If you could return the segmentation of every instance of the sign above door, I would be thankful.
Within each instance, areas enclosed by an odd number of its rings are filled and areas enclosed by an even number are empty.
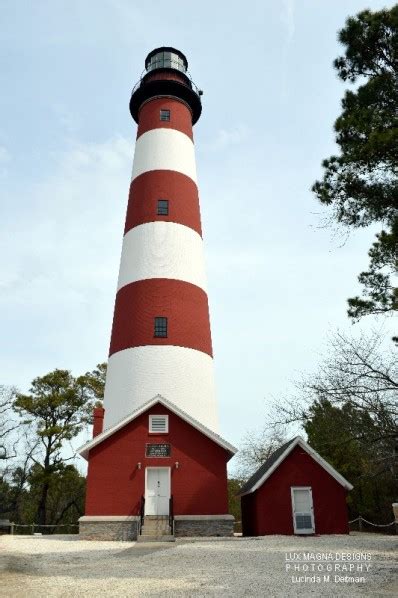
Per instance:
[[[159,444],[146,444],[146,457],[154,457],[161,458],[170,457],[171,451],[171,445],[167,443],[161,443],[163,444],[157,443]]]

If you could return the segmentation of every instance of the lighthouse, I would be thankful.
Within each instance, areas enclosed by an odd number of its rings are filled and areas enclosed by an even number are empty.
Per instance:
[[[83,538],[141,540],[162,539],[173,540],[176,535],[231,535],[234,520],[228,512],[226,463],[237,450],[219,435],[214,379],[213,358],[193,132],[202,112],[201,93],[188,74],[188,62],[182,51],[169,47],[160,47],[149,53],[145,61],[145,73],[133,89],[130,101],[130,114],[138,126],[125,223],[110,345],[103,408],[96,408],[94,414],[93,439],[78,451],[88,462],[86,510],[80,521],[80,534]]]

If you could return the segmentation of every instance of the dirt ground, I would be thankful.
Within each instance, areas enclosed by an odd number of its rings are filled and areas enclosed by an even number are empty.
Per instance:
[[[121,542],[92,542],[79,540],[77,536],[0,536],[0,596],[20,598],[53,597],[136,597],[244,596],[267,597],[308,596],[398,596],[397,536],[353,533],[349,536],[325,536],[303,537],[270,536],[261,538],[201,539],[183,539],[167,544],[141,544]]]

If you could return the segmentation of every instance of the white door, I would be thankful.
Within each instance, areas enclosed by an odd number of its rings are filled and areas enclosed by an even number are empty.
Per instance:
[[[150,467],[146,469],[145,509],[145,515],[169,515],[170,483],[170,468],[154,468]]]
[[[293,517],[294,531],[295,534],[310,534],[315,532],[314,517],[312,495],[312,491],[311,487],[297,487],[295,488],[291,488]]]

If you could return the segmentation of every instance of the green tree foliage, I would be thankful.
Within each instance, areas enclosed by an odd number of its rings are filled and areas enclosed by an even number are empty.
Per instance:
[[[24,523],[23,515],[25,503],[29,502],[28,482],[29,470],[31,463],[31,457],[32,447],[29,447],[25,453],[22,461],[15,467],[10,467],[2,471],[0,477],[0,518],[6,516],[12,521],[19,523]]]
[[[392,517],[391,504],[396,499],[397,487],[397,473],[394,461],[394,443],[389,439],[380,440],[380,432],[377,424],[367,412],[348,403],[336,406],[326,399],[315,400],[307,412],[307,420],[302,424],[308,436],[309,444],[353,484],[354,488],[349,494],[348,501],[351,517],[356,518],[359,514],[374,523],[389,523]]]
[[[228,512],[235,517],[235,523],[241,522],[241,512],[240,497],[237,496],[243,484],[242,480],[234,478],[228,478]],[[235,531],[238,531],[238,528],[235,528]]]
[[[347,20],[345,26],[339,33],[339,40],[345,47],[345,54],[335,60],[334,65],[340,79],[359,84],[354,91],[347,91],[342,102],[343,111],[335,123],[336,141],[341,150],[339,156],[333,156],[323,161],[324,173],[323,180],[315,182],[313,189],[321,203],[332,207],[333,220],[350,228],[365,227],[373,223],[381,224],[382,228],[369,252],[370,262],[368,271],[360,273],[359,278],[364,296],[348,299],[350,318],[357,319],[365,315],[392,312],[398,309],[398,289],[393,286],[392,275],[397,270],[398,242],[398,4],[390,9],[374,12],[366,10]]]
[[[67,465],[63,464],[54,475],[50,477],[47,499],[46,512],[47,510],[47,519],[52,525],[67,524],[76,524],[79,518],[84,512],[85,484],[85,479],[76,469],[73,465]],[[26,523],[35,522],[42,493],[44,472],[41,466],[34,464],[30,471],[27,479],[29,491],[25,493],[21,510],[20,519]]]
[[[88,392],[91,392],[92,399],[97,399],[96,406],[101,406],[104,395],[105,384],[107,368],[107,363],[100,363],[102,364],[97,364],[96,368],[92,372],[87,372],[83,376],[79,378],[80,382],[84,384]]]
[[[4,476],[3,474],[0,478],[0,519],[3,519],[7,517],[13,512],[12,489],[10,484]]]
[[[56,369],[48,374],[33,380],[29,395],[17,394],[14,407],[18,414],[23,418],[26,425],[33,428],[39,440],[37,450],[30,456],[38,468],[36,472],[37,485],[40,489],[40,496],[37,506],[37,522],[41,525],[48,523],[48,508],[49,494],[52,484],[53,476],[63,471],[65,458],[60,452],[66,442],[71,440],[81,432],[87,423],[91,422],[93,406],[99,395],[98,385],[93,384],[93,380],[99,377],[95,372],[76,378],[68,371]]]
[[[37,523],[37,517],[38,507],[41,499],[43,483],[43,468],[34,463],[28,471],[20,467],[16,468],[9,477],[3,476],[0,480],[0,518],[7,518],[17,524],[26,524]],[[47,498],[47,521],[52,525],[76,525],[79,518],[84,512],[85,484],[85,479],[76,469],[73,465],[60,465],[59,470],[50,476]],[[42,529],[47,533],[54,531],[56,527]],[[71,527],[66,530],[68,531],[77,529]]]

